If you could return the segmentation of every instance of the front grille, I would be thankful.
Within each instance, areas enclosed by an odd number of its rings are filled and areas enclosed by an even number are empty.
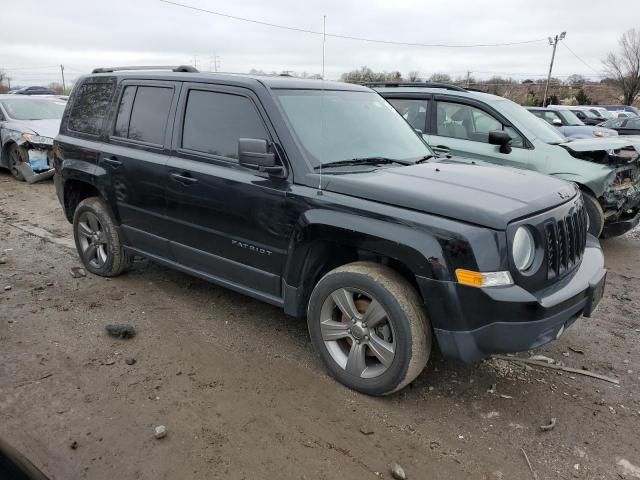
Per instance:
[[[585,209],[583,205],[578,205],[576,208],[571,210],[568,215],[561,219],[551,220],[545,223],[545,229],[548,269],[548,279],[559,277],[570,271],[579,264],[586,246],[587,230],[587,219]]]

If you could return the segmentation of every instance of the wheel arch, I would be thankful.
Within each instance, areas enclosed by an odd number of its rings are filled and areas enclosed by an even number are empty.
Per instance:
[[[65,180],[63,190],[63,207],[65,216],[70,223],[72,223],[75,211],[80,202],[89,197],[102,197],[97,187],[92,183],[85,179],[71,178]]]
[[[434,278],[433,268],[429,260],[434,258],[441,259],[443,255],[440,245],[434,237],[430,237],[412,227],[340,212],[318,210],[306,212],[292,236],[288,251],[288,257],[283,276],[284,304],[285,312],[298,317],[304,316],[307,302],[313,289],[322,276],[332,269],[351,262],[362,260],[368,260],[390,266],[412,284],[420,294],[416,276]]]

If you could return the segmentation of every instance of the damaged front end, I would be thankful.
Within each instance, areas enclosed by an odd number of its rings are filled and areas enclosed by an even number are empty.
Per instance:
[[[15,165],[15,166],[27,183],[35,183],[50,178],[54,175],[55,171],[53,167],[53,138],[26,133],[25,132],[13,139],[16,144],[26,150],[27,158]]]
[[[630,139],[623,144],[616,144],[615,148],[603,150],[579,150],[573,148],[572,142],[568,143],[566,148],[573,157],[602,165],[607,167],[600,177],[590,182],[594,191],[600,194],[598,198],[605,215],[605,222],[602,236],[606,238],[620,235],[640,224],[640,144]]]

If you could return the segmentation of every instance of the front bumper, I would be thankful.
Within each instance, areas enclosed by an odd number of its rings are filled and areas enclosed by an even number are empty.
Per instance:
[[[605,223],[602,233],[602,238],[609,238],[622,235],[636,227],[640,222],[640,207],[638,207],[629,214],[627,215],[622,215],[615,221]]]
[[[52,157],[52,153],[51,149],[30,148],[32,149],[27,150],[29,157],[29,162],[22,162],[17,167],[24,178],[28,183],[35,183],[52,177],[55,171],[53,167]]]
[[[502,288],[478,288],[465,286],[454,282],[446,282],[419,277],[418,282],[427,304],[427,308],[441,352],[444,356],[470,362],[482,359],[492,354],[524,351],[536,348],[557,338],[580,316],[590,314],[592,299],[599,300],[605,280],[604,258],[598,242],[593,237],[589,237],[582,261],[579,267],[564,278],[539,292],[531,293],[516,285]]]

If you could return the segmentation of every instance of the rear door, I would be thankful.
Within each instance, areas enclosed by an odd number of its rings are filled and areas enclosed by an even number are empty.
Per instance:
[[[166,207],[165,192],[171,135],[180,83],[164,81],[125,81],[119,86],[115,114],[111,120],[108,142],[104,147],[99,163],[105,173],[105,186],[117,209],[125,244],[143,253],[167,258],[169,253],[164,213]]]
[[[512,127],[508,125],[493,112],[479,105],[473,105],[462,100],[436,95],[434,108],[431,109],[431,115],[429,121],[429,134],[426,140],[437,153],[466,157],[519,168],[530,168],[530,151],[526,146],[525,138]],[[488,144],[489,132],[495,130],[503,130],[508,132],[512,139],[512,151],[508,153],[500,153],[500,146]]]
[[[172,253],[178,263],[229,287],[242,289],[272,303],[278,303],[281,294],[281,279],[288,245],[293,229],[296,215],[287,208],[288,179],[273,178],[267,174],[240,166],[237,158],[238,138],[258,138],[274,141],[275,135],[257,98],[248,90],[241,88],[195,84],[185,84],[181,95],[174,133],[174,154],[168,163],[167,206],[168,232]]]

